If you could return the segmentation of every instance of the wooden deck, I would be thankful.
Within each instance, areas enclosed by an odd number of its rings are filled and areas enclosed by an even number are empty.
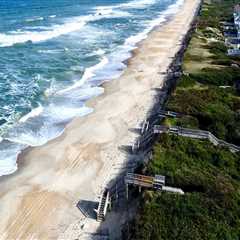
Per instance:
[[[152,188],[153,186],[154,181],[154,177],[141,175],[137,174],[134,174],[128,173],[125,178],[125,182],[126,184],[130,184],[132,185],[144,187],[148,188]]]
[[[169,192],[177,194],[184,194],[184,193],[181,188],[176,188],[168,186],[165,186],[165,176],[159,175],[152,176],[148,176],[136,174],[128,173],[125,178],[126,190],[126,194],[128,199],[128,185],[132,185],[140,187],[151,188],[155,190]]]

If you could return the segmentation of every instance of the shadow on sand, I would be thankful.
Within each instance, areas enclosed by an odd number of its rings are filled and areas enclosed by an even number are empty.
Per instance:
[[[96,211],[95,213],[94,209],[97,209],[98,205],[98,202],[96,202],[85,200],[79,200],[78,204],[77,202],[77,207],[82,213],[85,217],[93,219],[96,219]]]
[[[150,159],[150,154],[145,154],[142,152],[138,153],[133,157],[132,146],[123,145],[118,147],[120,151],[127,153],[127,162],[126,166],[118,166],[124,170],[108,183],[107,189],[109,190],[112,203],[112,210],[107,215],[105,220],[100,225],[98,229],[99,232],[106,231],[107,233],[104,239],[121,239],[122,234],[121,230],[124,225],[135,216],[138,206],[137,197],[129,192],[129,200],[126,200],[126,192],[124,178],[127,172],[131,172],[144,162]],[[166,74],[164,78],[164,85],[160,88],[155,88],[156,94],[155,103],[148,113],[148,120],[153,123],[160,121],[158,110],[163,110],[168,97],[175,87],[176,83],[180,76],[175,76],[167,72],[161,74]],[[182,41],[180,50],[172,57],[173,61],[169,67],[170,72],[182,72],[181,65],[184,54],[193,33],[196,27],[196,18],[192,23],[192,24],[190,29]],[[80,200],[77,205],[77,206],[84,215],[96,220],[96,214],[93,210],[97,208],[98,203],[84,200]],[[130,128],[129,132],[141,133],[140,129],[134,128]],[[152,152],[152,142],[150,148]],[[117,165],[114,166],[116,169]]]

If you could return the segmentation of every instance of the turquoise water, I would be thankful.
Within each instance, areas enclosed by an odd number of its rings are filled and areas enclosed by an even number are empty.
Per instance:
[[[0,7],[0,125],[0,134],[1,138],[0,149],[0,176],[12,173],[17,170],[16,157],[26,146],[39,146],[60,135],[63,131],[66,124],[74,117],[85,115],[95,110],[86,107],[84,103],[91,97],[99,95],[104,91],[99,85],[104,81],[113,79],[119,76],[126,67],[123,62],[131,56],[131,52],[139,41],[145,38],[150,30],[157,25],[162,24],[177,11],[183,0],[113,0],[109,1],[99,0],[88,1],[84,0],[0,0]]]

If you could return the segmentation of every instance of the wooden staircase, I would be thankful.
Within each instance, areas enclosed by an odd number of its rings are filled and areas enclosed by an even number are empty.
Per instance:
[[[105,216],[107,212],[108,205],[110,201],[109,200],[109,193],[108,189],[105,189],[103,192],[99,202],[98,209],[96,210],[97,216],[97,221],[102,222],[100,221],[104,221],[105,217]]]

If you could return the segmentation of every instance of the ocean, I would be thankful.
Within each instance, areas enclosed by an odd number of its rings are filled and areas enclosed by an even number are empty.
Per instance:
[[[137,47],[137,43],[144,39],[153,28],[166,22],[170,17],[174,15],[184,0],[65,0],[0,0],[0,7],[0,176],[11,174],[17,170],[17,157],[21,151],[29,146],[40,146],[62,134],[67,123],[75,117],[80,117],[90,113],[95,110],[85,106],[87,100],[104,92],[101,83],[118,78],[126,67],[125,63],[127,59],[131,57],[131,51]]]

